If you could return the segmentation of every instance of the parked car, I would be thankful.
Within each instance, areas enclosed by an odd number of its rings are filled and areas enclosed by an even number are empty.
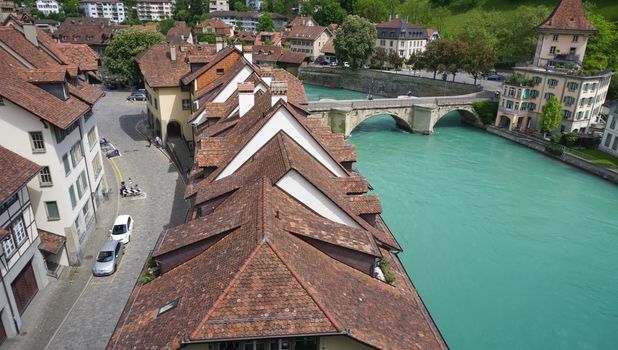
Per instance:
[[[130,215],[119,215],[116,219],[112,228],[110,231],[110,239],[120,241],[126,245],[130,240],[132,232],[134,225],[134,221]]]
[[[98,253],[92,269],[93,275],[98,276],[105,276],[110,275],[116,272],[117,268],[124,253],[124,245],[122,242],[115,240],[110,240],[105,242],[101,248]]]
[[[146,96],[145,92],[137,91],[133,91],[127,98],[127,100],[134,101],[144,101],[146,100]]]
[[[343,65],[344,68],[350,68],[350,64],[348,62],[344,62]]]
[[[500,81],[502,80],[502,76],[498,74],[494,73],[494,74],[487,75],[486,79],[489,80],[496,81]]]

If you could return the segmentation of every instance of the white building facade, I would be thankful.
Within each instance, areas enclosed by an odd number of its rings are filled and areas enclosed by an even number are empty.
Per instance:
[[[46,15],[48,15],[52,13],[59,13],[60,9],[60,7],[57,0],[37,0],[36,3],[37,10],[45,14]]]
[[[413,55],[424,51],[429,38],[427,33],[427,29],[421,26],[412,24],[397,18],[389,21],[376,24],[377,36],[375,47],[384,49],[387,52],[396,52],[402,58],[407,59]]]
[[[136,4],[137,15],[140,20],[151,20],[155,21],[162,20],[167,18],[171,18],[173,15],[175,3],[174,1],[166,0],[138,0]]]
[[[113,23],[118,23],[122,22],[126,20],[126,12],[124,4],[118,0],[105,0],[101,1],[93,0],[80,0],[80,7],[84,12],[87,17],[98,18],[106,18],[110,19]]]
[[[229,1],[227,0],[209,0],[209,12],[220,11],[229,11]]]
[[[599,146],[600,150],[607,152],[617,157],[618,157],[618,105],[614,105],[609,114],[601,142]]]

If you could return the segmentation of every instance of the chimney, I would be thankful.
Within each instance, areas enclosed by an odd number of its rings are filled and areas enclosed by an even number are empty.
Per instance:
[[[253,63],[252,58],[252,46],[244,46],[243,48],[242,46],[243,54],[244,58],[250,63]]]
[[[268,67],[261,67],[260,70],[260,76],[265,83],[270,87],[272,80],[272,68]]]
[[[24,23],[23,26],[23,31],[25,38],[37,47],[39,46],[36,29],[34,25],[35,24],[28,23]]]
[[[176,47],[174,45],[170,45],[170,57],[171,61],[176,61]]]
[[[218,52],[222,50],[224,46],[223,43],[223,38],[219,37],[216,37],[216,52]]]
[[[288,85],[287,81],[274,81],[270,83],[271,95],[271,106],[274,106],[280,99],[284,101],[285,102],[287,102],[287,97]]]
[[[238,90],[239,112],[239,117],[243,117],[254,105],[255,100],[254,89],[255,86],[253,82],[238,82]]]

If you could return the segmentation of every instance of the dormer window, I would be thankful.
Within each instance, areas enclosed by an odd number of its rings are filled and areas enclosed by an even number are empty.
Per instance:
[[[4,106],[5,104],[4,100],[1,96],[0,98],[0,106]]]
[[[558,34],[554,34],[553,37],[553,41],[556,42],[559,40],[559,36]]]
[[[158,317],[163,314],[175,308],[179,303],[179,299],[176,299],[161,307],[157,310],[157,314],[156,316]]]
[[[572,41],[573,43],[577,43],[579,38],[579,35],[574,35]]]

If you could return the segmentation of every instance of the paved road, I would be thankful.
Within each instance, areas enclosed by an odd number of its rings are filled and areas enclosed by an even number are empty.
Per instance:
[[[105,160],[106,176],[113,192],[100,211],[96,230],[86,247],[84,265],[78,268],[66,268],[59,280],[53,280],[48,287],[40,292],[25,313],[22,335],[8,341],[1,349],[103,349],[106,345],[146,259],[165,225],[176,225],[184,221],[187,205],[183,198],[185,186],[175,167],[160,149],[147,147],[147,142],[136,130],[137,125],[143,123],[145,106],[143,102],[125,102],[128,92],[107,92],[106,96],[99,101],[94,110],[97,117],[99,136],[107,138],[121,151],[122,157],[113,158],[120,175],[111,161]],[[125,255],[116,274],[108,277],[91,277],[92,258],[109,235],[108,231],[116,214],[131,214],[136,224],[131,241],[127,246]],[[118,198],[118,181],[121,176],[127,179],[131,177],[146,194],[145,198]]]
[[[501,90],[502,81],[492,81],[481,79],[477,79],[476,83],[482,86],[485,90],[492,91],[497,91]],[[406,69],[397,72],[391,71],[385,71],[394,74],[403,74],[408,75],[419,76],[427,78],[433,78],[433,72],[423,71],[414,71]],[[455,82],[470,84],[474,84],[474,78],[467,73],[462,72],[457,74],[455,78]],[[441,79],[441,74],[437,73],[436,76],[437,79]],[[452,81],[452,75],[448,75],[448,81]]]

